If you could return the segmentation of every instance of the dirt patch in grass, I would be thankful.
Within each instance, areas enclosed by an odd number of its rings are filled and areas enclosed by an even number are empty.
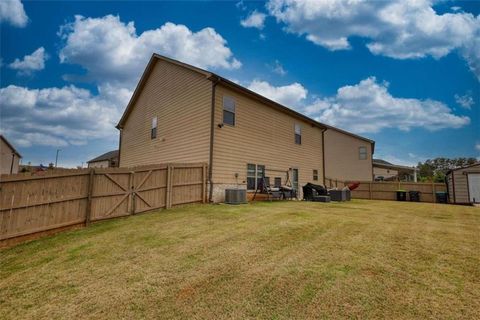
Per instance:
[[[191,206],[99,223],[88,228],[61,234],[0,251],[0,312],[2,319],[99,318],[237,319],[250,318],[285,319],[328,318],[449,318],[480,319],[480,209],[460,206],[356,200],[348,203],[265,202],[238,206],[216,205]]]

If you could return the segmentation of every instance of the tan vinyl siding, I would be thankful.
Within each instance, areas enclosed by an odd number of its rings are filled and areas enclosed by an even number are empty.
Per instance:
[[[318,179],[315,183],[323,183],[322,152],[322,130],[303,121],[272,108],[245,95],[219,84],[216,89],[215,112],[215,128],[213,162],[213,184],[235,184],[246,185],[247,163],[266,165],[266,175],[270,177],[270,182],[273,186],[275,177],[281,177],[284,185],[287,169],[292,168],[299,168],[299,187],[308,182],[313,182],[313,170],[318,170]],[[236,100],[235,127],[225,125],[221,128],[217,125],[223,122],[223,96],[231,96]],[[301,124],[302,145],[295,144],[294,125]],[[238,179],[235,178],[235,173],[238,173]]]
[[[4,139],[0,139],[0,174],[4,174],[17,173],[19,168],[19,164],[20,158],[15,154],[14,158],[11,156],[15,153],[14,152],[3,140]],[[12,166],[12,159],[13,161],[13,169]],[[12,172],[10,172],[11,170],[12,168]]]
[[[480,173],[480,164],[477,165],[456,170],[449,174],[447,178],[448,180],[449,186],[450,202],[461,203],[459,204],[466,203],[470,203],[469,194],[468,177],[468,173]],[[453,188],[455,191],[455,198],[453,195]],[[451,180],[453,174],[454,181]]]
[[[187,69],[158,59],[128,117],[122,132],[120,154],[120,166],[124,167],[171,162],[207,162],[209,158],[211,99],[211,83],[205,76]],[[153,117],[158,118],[156,139],[151,139],[150,131]]]
[[[354,137],[332,129],[328,129],[325,133],[325,175],[329,178],[341,180],[348,180],[371,181],[373,177],[372,166],[372,146],[370,142]],[[359,160],[359,147],[367,147],[367,160]]]
[[[88,168],[108,168],[109,166],[110,161],[109,160],[106,160],[102,161],[91,162],[88,164]]]
[[[384,177],[384,179],[386,179],[399,176],[398,175],[398,171],[393,169],[389,169],[376,167],[374,165],[373,170],[375,179],[376,178],[380,176]]]

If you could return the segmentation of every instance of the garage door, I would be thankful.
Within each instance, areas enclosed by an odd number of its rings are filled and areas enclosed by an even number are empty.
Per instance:
[[[476,203],[480,203],[480,174],[476,173],[474,174],[468,174],[468,182],[469,188],[470,202]]]

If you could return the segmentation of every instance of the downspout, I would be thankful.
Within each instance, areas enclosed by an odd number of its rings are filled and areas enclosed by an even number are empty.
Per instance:
[[[119,146],[118,151],[119,149],[118,154],[118,162],[117,166],[120,167],[121,150],[122,140],[122,136],[123,130],[122,128],[118,128],[119,130]]]
[[[209,189],[209,194],[208,199],[211,204],[213,197],[213,156],[214,131],[215,129],[214,121],[215,123],[215,97],[216,87],[217,85],[220,81],[220,79],[216,78],[212,81],[212,86],[211,109],[211,115],[210,142],[209,162],[208,171],[208,176],[210,188]]]
[[[13,172],[13,169],[15,157],[15,153],[12,153],[12,158],[10,170],[10,174],[14,173]]]
[[[326,184],[326,178],[325,173],[326,175],[325,162],[325,138],[324,140],[325,131],[328,129],[324,129],[323,131],[322,129],[322,159],[323,183],[324,187]]]

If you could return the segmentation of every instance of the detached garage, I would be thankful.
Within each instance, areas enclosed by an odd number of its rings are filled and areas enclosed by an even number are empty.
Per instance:
[[[480,203],[480,162],[466,167],[459,168],[449,171],[446,178],[450,203],[461,204],[465,204]]]

